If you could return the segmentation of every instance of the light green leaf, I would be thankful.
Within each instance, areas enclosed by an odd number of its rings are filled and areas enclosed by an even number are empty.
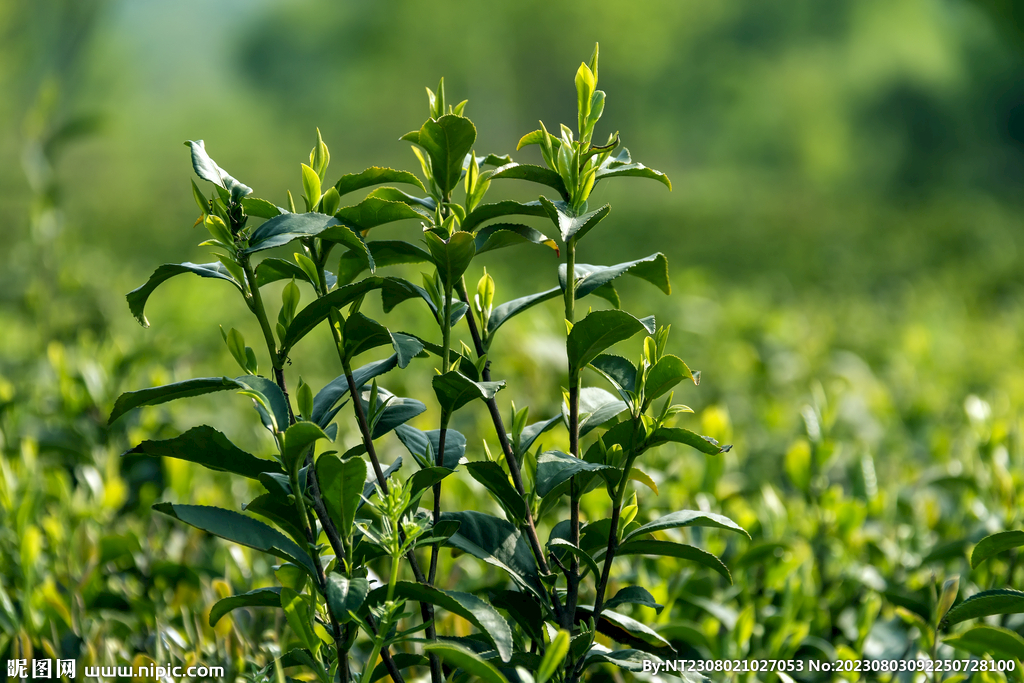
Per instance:
[[[556,190],[563,199],[567,199],[568,195],[563,181],[559,174],[549,169],[540,166],[525,164],[521,164],[513,162],[497,168],[491,176],[491,180],[506,178],[511,179],[520,179],[548,186]]]
[[[547,648],[535,675],[535,683],[546,683],[562,666],[569,649],[570,640],[570,636],[569,632],[560,629],[555,637]]]
[[[321,197],[321,181],[317,172],[305,164],[301,164],[302,180],[303,188],[309,211],[315,211],[318,207]]]
[[[710,437],[700,435],[683,428],[674,428],[662,427],[657,429],[647,442],[647,447],[653,447],[668,442],[681,443],[692,447],[706,454],[711,455],[727,452],[731,449],[731,445],[720,446],[716,440]]]
[[[469,266],[476,253],[476,248],[473,235],[467,232],[457,231],[446,241],[432,232],[425,233],[426,243],[442,281],[445,285],[457,283]]]
[[[310,622],[310,609],[306,598],[288,587],[282,587],[280,595],[281,606],[285,613],[288,622],[293,631],[298,635],[301,642],[316,656],[322,643],[319,638],[314,632]]]
[[[470,475],[492,493],[513,518],[513,521],[525,520],[527,511],[526,504],[509,480],[508,474],[497,463],[489,461],[477,461],[468,463],[466,467]]]
[[[330,438],[319,426],[312,422],[297,422],[286,429],[284,437],[284,446],[282,458],[286,468],[296,471],[303,461],[306,451],[318,440],[323,439],[330,440]]]
[[[1005,628],[987,625],[979,625],[963,633],[945,638],[944,643],[960,650],[968,652],[979,657],[995,656],[1024,661],[1024,639],[1017,633]]]
[[[653,400],[663,395],[684,379],[694,382],[693,374],[685,363],[675,355],[663,355],[650,370],[645,385],[645,396],[647,400]]]

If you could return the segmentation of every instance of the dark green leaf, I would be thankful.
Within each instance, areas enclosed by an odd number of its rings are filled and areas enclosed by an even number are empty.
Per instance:
[[[316,470],[326,508],[340,534],[345,537],[351,535],[355,514],[359,505],[367,474],[366,463],[360,458],[352,458],[345,461],[333,454],[324,454],[316,461]]]
[[[664,608],[664,606],[658,603],[647,589],[639,586],[628,586],[618,591],[614,597],[607,601],[605,606],[609,609],[613,609],[618,606],[624,604],[637,604],[655,609],[659,615]]]
[[[990,535],[982,539],[975,547],[971,556],[971,568],[976,568],[982,563],[994,556],[1013,548],[1024,546],[1024,531],[1018,530],[1011,530]]]
[[[576,557],[593,573],[594,577],[599,577],[601,573],[595,560],[587,553],[566,539],[558,538],[554,538],[549,541],[549,547],[558,550],[563,550]]]
[[[189,525],[233,542],[292,561],[305,569],[312,578],[316,581],[316,572],[311,558],[305,551],[281,533],[263,523],[239,513],[214,507],[161,503],[153,506],[154,510],[175,518]]]
[[[958,649],[974,654],[979,657],[998,656],[1020,661],[1024,661],[1024,639],[1017,633],[1005,628],[987,625],[979,625],[963,633],[945,638],[944,643]]]
[[[335,214],[335,218],[342,224],[358,231],[368,230],[380,225],[401,220],[412,219],[418,220],[423,218],[422,214],[412,209],[408,204],[371,196],[356,205],[342,208]]]
[[[287,329],[285,337],[282,341],[282,353],[285,353],[321,322],[326,319],[335,308],[341,308],[364,296],[367,292],[383,287],[386,279],[373,276],[364,279],[358,282],[340,287],[326,295],[315,300],[298,312]]]
[[[426,406],[421,402],[415,399],[400,397],[392,397],[375,426],[372,433],[372,438],[377,439],[416,416],[426,411]],[[379,400],[391,395],[382,389]],[[364,407],[368,409],[368,403],[365,397],[362,399]]]
[[[631,618],[609,610],[603,610],[601,616],[602,622],[599,626],[599,631],[608,635],[619,642],[641,646],[647,645],[672,649],[671,644],[655,631],[647,626]],[[578,616],[589,617],[593,612],[593,606],[581,605],[578,608]]]
[[[282,470],[277,462],[258,458],[238,448],[225,435],[209,426],[203,425],[194,428],[172,439],[155,441],[147,440],[123,454],[138,454],[159,457],[168,457],[198,463],[212,470],[228,472],[255,479],[263,472],[276,472]]]
[[[510,482],[508,474],[496,463],[489,461],[477,461],[468,463],[466,467],[470,475],[492,493],[513,518],[514,521],[525,520],[527,510],[525,502]]]
[[[205,144],[203,140],[188,141],[184,144],[190,147],[193,167],[196,174],[200,177],[211,182],[227,191],[233,201],[238,201],[252,193],[252,189],[236,180],[214,162],[205,149]]]
[[[327,578],[326,595],[331,611],[340,624],[347,623],[351,618],[350,612],[358,612],[362,606],[369,592],[369,581],[364,578],[350,578],[332,572]]]
[[[665,185],[670,190],[672,189],[671,182],[664,173],[647,167],[642,164],[624,160],[629,159],[628,150],[623,149],[616,157],[609,157],[596,172],[595,183],[605,178],[620,177],[640,177],[654,179]]]
[[[487,336],[493,335],[501,325],[514,316],[542,302],[553,299],[561,295],[561,291],[558,287],[546,291],[512,300],[494,308],[487,322]]]
[[[267,258],[260,262],[255,271],[258,287],[262,287],[273,282],[284,280],[296,279],[318,286],[320,283],[313,283],[307,274],[300,266],[293,262],[277,258]],[[329,272],[325,272],[328,289],[333,288],[337,283],[337,278]],[[365,264],[365,253],[362,258]]]
[[[491,180],[504,178],[513,179],[520,179],[548,186],[556,190],[563,199],[568,197],[563,180],[558,173],[544,167],[526,164],[521,164],[513,162],[497,168],[491,176]]]
[[[414,174],[404,171],[380,167],[370,167],[361,172],[343,175],[334,186],[341,196],[370,186],[388,183],[401,183],[413,185],[424,191],[422,183]]]
[[[473,511],[442,513],[442,520],[452,520],[460,522],[459,530],[449,538],[447,545],[455,547],[507,572],[516,583],[539,598],[545,593],[539,580],[536,564],[528,545],[514,525],[496,517]]]
[[[636,367],[628,360],[620,356],[609,354],[601,354],[591,361],[590,366],[596,370],[613,384],[620,394],[624,391],[635,392]]]
[[[406,669],[415,666],[425,666],[428,662],[427,658],[418,654],[401,652],[397,652],[392,655],[392,659],[396,668],[400,670]],[[382,662],[373,669],[370,680],[375,682],[385,678],[389,673],[387,666]]]
[[[469,119],[454,115],[444,115],[437,119],[431,119],[424,123],[419,132],[417,143],[426,150],[430,158],[435,181],[442,193],[446,195],[454,189],[460,181],[466,156],[471,150],[477,134],[476,128]]]
[[[279,215],[267,221],[258,227],[251,235],[246,253],[252,253],[284,245],[296,239],[317,236],[328,227],[339,224],[333,216],[312,212],[310,213],[287,213]]]
[[[265,406],[257,402],[257,409],[260,410],[266,424],[266,410],[270,411],[278,431],[283,431],[289,425],[290,415],[288,402],[278,385],[270,379],[258,376],[250,375],[236,378],[236,382],[241,385],[251,393],[257,395]]]
[[[425,463],[429,466],[433,466],[435,461],[426,459],[429,443],[431,457],[435,459],[439,448],[439,442],[440,430],[423,431],[409,425],[400,425],[395,431],[397,436],[407,449],[421,465]],[[444,467],[454,470],[466,452],[466,437],[458,431],[449,428],[446,433],[445,450],[443,461]]]
[[[570,238],[581,239],[600,222],[607,216],[611,209],[610,205],[605,205],[596,210],[576,217],[570,213],[568,206],[565,202],[553,202],[542,196],[540,201],[548,216],[558,228],[563,241],[567,242]]]
[[[179,399],[228,390],[244,388],[238,381],[224,377],[209,377],[192,379],[165,385],[124,393],[116,401],[108,421],[110,425],[122,415],[135,408],[143,406],[152,406]]]
[[[287,497],[288,493],[281,494],[276,485],[274,493],[262,494],[247,504],[243,504],[242,509],[260,516],[272,522],[290,535],[298,543],[306,543],[305,527],[294,505],[288,502]],[[265,484],[277,481],[269,477],[261,477],[260,482]]]
[[[454,644],[436,642],[424,646],[424,651],[437,656],[445,662],[486,683],[508,683],[507,679],[491,664],[472,651]]]
[[[539,496],[544,497],[559,485],[580,472],[594,472],[613,469],[612,467],[586,461],[556,450],[543,452],[537,459],[537,474],[536,491]]]
[[[534,201],[525,203],[509,200],[494,203],[480,205],[466,216],[466,220],[462,221],[461,229],[472,233],[483,222],[499,217],[511,215],[522,215],[542,217],[547,215],[540,202]]]
[[[524,428],[520,438],[519,449],[520,453],[524,453],[529,450],[539,436],[553,427],[563,419],[560,414],[546,420],[531,424]]]
[[[623,544],[642,535],[669,529],[693,526],[710,527],[720,528],[735,531],[750,538],[749,534],[741,527],[727,517],[714,513],[689,510],[683,510],[669,514],[643,525],[629,533],[622,540]]]
[[[440,466],[428,466],[413,474],[409,481],[409,486],[413,496],[415,499],[416,494],[429,488],[441,481],[454,472],[451,468]]]
[[[436,206],[436,201],[431,197],[420,197],[409,194],[396,188],[388,187],[383,187],[375,190],[368,194],[367,197],[378,197],[390,201],[395,201],[407,204],[411,208],[419,213],[425,218],[432,219],[435,214]]]
[[[479,230],[476,234],[475,241],[477,254],[506,247],[529,243],[547,246],[554,250],[556,256],[560,253],[556,242],[534,228],[520,224],[494,223]]]
[[[680,443],[691,446],[697,450],[709,455],[715,455],[720,453],[727,452],[731,449],[731,445],[720,446],[716,440],[710,437],[700,435],[683,428],[674,428],[662,427],[657,429],[647,442],[648,448],[668,442]]]
[[[467,232],[455,231],[446,242],[432,232],[425,233],[427,246],[443,283],[450,285],[458,282],[469,266],[476,253],[476,248],[473,235]]]
[[[415,582],[399,581],[395,585],[395,597],[408,600],[433,604],[467,620],[482,631],[495,647],[502,660],[507,662],[512,654],[512,634],[506,621],[493,606],[475,595],[463,592],[442,590]],[[387,587],[380,587],[372,592],[367,600],[367,604],[378,604],[385,599]]]
[[[349,393],[348,381],[345,375],[341,375],[323,387],[315,396],[311,420],[325,429],[336,413],[331,411],[340,399]],[[385,373],[396,367],[398,363],[397,353],[388,358],[370,363],[353,371],[353,379],[359,389],[372,379]]]
[[[244,607],[281,607],[280,597],[281,587],[267,587],[256,589],[242,594],[234,595],[220,600],[211,607],[209,618],[209,626],[214,627],[221,618],[231,611]]]
[[[158,286],[167,280],[179,274],[190,273],[206,278],[221,279],[229,282],[241,291],[241,285],[231,275],[227,268],[220,262],[197,264],[186,262],[179,264],[164,264],[157,268],[145,284],[131,291],[126,296],[130,310],[138,322],[144,327],[149,327],[149,323],[144,314],[144,310],[149,297]]]
[[[714,555],[696,547],[667,541],[649,540],[633,540],[622,544],[618,550],[618,555],[645,555],[674,557],[693,561],[712,569],[727,579],[732,584],[732,578],[728,569],[722,561]]]
[[[381,346],[392,343],[391,334],[385,326],[371,319],[359,312],[354,312],[344,321],[343,346],[346,358],[350,359],[362,353]]]
[[[527,635],[536,640],[542,640],[542,625],[544,620],[540,605],[532,595],[518,591],[503,590],[491,596],[491,602],[495,607],[505,610]]]
[[[603,389],[591,387],[585,387],[579,391],[579,433],[581,437],[615,417],[627,409],[626,403],[616,398],[611,394]],[[564,417],[568,421],[568,406],[564,403],[562,407]]]
[[[606,349],[619,342],[645,331],[650,334],[654,333],[655,324],[653,316],[641,320],[621,310],[602,310],[592,312],[573,326],[567,341],[567,353],[570,367],[577,373]]]
[[[457,371],[450,371],[432,378],[432,385],[438,401],[444,414],[450,415],[473,400],[477,399],[486,400],[493,398],[498,391],[505,386],[505,381],[475,382]]]
[[[945,629],[955,624],[971,619],[1003,614],[1014,614],[1024,612],[1024,592],[1011,589],[997,589],[982,591],[973,595],[952,608],[943,617],[940,624],[940,629]]]
[[[366,243],[376,267],[381,267],[411,263],[423,263],[432,262],[429,252],[416,245],[402,241],[379,240]],[[344,284],[348,284],[367,268],[365,255],[360,252],[349,250],[342,255],[338,274],[340,281]]]
[[[574,269],[577,280],[577,299],[592,293],[624,274],[628,274],[646,281],[656,286],[666,294],[671,294],[671,286],[669,280],[667,258],[660,252],[645,258],[608,267],[577,263]],[[563,263],[559,268],[559,278],[560,286],[564,291],[566,284],[566,267]]]

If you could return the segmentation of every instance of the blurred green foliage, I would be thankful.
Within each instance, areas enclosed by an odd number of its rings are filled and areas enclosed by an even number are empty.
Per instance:
[[[227,168],[244,168],[253,187],[299,187],[294,168],[319,125],[345,172],[376,163],[410,166],[408,148],[395,137],[421,120],[421,88],[444,74],[450,92],[466,96],[482,126],[481,148],[508,151],[537,118],[570,121],[573,104],[561,88],[576,57],[601,40],[603,85],[617,95],[604,115],[611,127],[636,131],[627,146],[675,180],[667,200],[657,186],[607,190],[614,239],[580,257],[593,263],[645,256],[648,239],[671,257],[675,295],[664,301],[640,289],[623,291],[624,300],[672,319],[689,363],[713,379],[687,397],[707,433],[736,444],[732,452],[709,461],[670,449],[646,466],[661,490],[646,508],[708,507],[730,515],[755,535],[750,547],[709,547],[735,569],[735,585],[665,560],[637,562],[633,570],[667,608],[658,616],[639,606],[635,616],[657,626],[682,652],[711,657],[828,656],[836,651],[903,657],[923,646],[907,612],[927,618],[945,575],[961,574],[960,593],[1023,582],[1013,553],[971,570],[968,551],[984,534],[1018,526],[1023,467],[1019,186],[1024,177],[1024,58],[1017,3],[926,0],[760,3],[748,1],[614,3],[384,3],[41,0],[0,3],[0,347],[0,658],[41,650],[97,663],[126,663],[139,655],[231,663],[253,652],[273,653],[287,633],[264,612],[251,611],[209,630],[202,613],[216,596],[259,585],[271,569],[250,555],[149,517],[147,503],[160,497],[214,502],[227,482],[190,468],[120,460],[129,442],[168,435],[209,406],[201,400],[110,430],[104,423],[114,397],[128,387],[221,372],[232,363],[203,307],[224,308],[225,298],[184,280],[152,303],[153,330],[137,328],[122,299],[157,258],[182,262],[197,254],[184,139],[204,138]],[[561,330],[538,314],[519,320],[494,353],[531,350],[502,370],[518,379],[517,406],[537,395],[558,395]],[[529,254],[488,262],[504,300],[550,284],[514,277]],[[217,417],[241,446],[258,442],[238,413]],[[312,363],[308,377],[326,381],[329,365]],[[1021,633],[1024,623],[1012,616],[1000,623]]]

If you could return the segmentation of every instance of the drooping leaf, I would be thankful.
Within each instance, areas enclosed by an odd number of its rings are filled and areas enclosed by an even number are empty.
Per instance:
[[[525,203],[509,200],[499,202],[480,205],[468,214],[461,225],[461,229],[470,232],[475,232],[477,227],[487,221],[495,218],[512,215],[521,215],[542,217],[547,215],[539,201],[534,201]]]
[[[685,363],[677,356],[666,354],[659,359],[650,370],[645,385],[645,397],[650,401],[663,395],[684,379],[693,382],[693,374]]]
[[[372,186],[387,183],[400,183],[414,185],[424,191],[422,183],[414,174],[404,171],[381,167],[370,167],[361,172],[343,175],[334,186],[340,196]]]
[[[238,448],[225,435],[211,427],[204,425],[193,428],[178,436],[167,440],[147,440],[127,451],[124,455],[135,454],[157,457],[168,457],[198,463],[212,470],[228,472],[258,480],[260,474],[266,472],[277,472],[281,470],[280,465],[275,461],[258,458]]]
[[[443,590],[415,582],[399,581],[395,584],[395,596],[406,600],[431,603],[467,620],[483,632],[495,647],[502,660],[506,662],[511,658],[513,648],[511,631],[506,621],[491,604],[472,594],[455,591]],[[366,601],[368,605],[378,604],[386,598],[387,587],[381,587],[371,592]]]
[[[971,619],[1003,614],[1015,614],[1024,612],[1024,592],[1011,589],[996,589],[978,592],[947,611],[940,624],[940,629],[945,629],[955,624]]]
[[[459,530],[448,539],[446,545],[455,547],[503,570],[519,585],[539,598],[543,596],[544,592],[539,580],[537,566],[527,543],[521,536],[516,527],[506,521],[490,515],[473,511],[442,513],[442,520],[454,520],[460,523]]]
[[[669,279],[667,258],[660,252],[645,258],[612,266],[598,266],[580,263],[575,264],[574,270],[577,282],[576,299],[581,298],[610,283],[622,275],[627,274],[644,280],[656,286],[666,294],[671,294],[671,287]],[[566,266],[562,263],[559,267],[559,283],[564,292],[566,284]]]
[[[344,624],[351,620],[350,612],[358,612],[362,606],[370,590],[369,581],[365,578],[349,578],[336,573],[331,573],[327,578],[326,595],[331,611],[340,623]]]
[[[1017,633],[1006,628],[987,625],[978,625],[965,632],[943,639],[944,643],[958,649],[981,657],[992,656],[999,656],[1020,661],[1024,660],[1024,639]]]
[[[468,268],[476,253],[476,248],[473,235],[467,232],[455,231],[447,241],[443,240],[433,232],[425,233],[427,246],[443,283],[448,284],[453,284],[459,280]]]
[[[655,325],[653,317],[638,319],[628,313],[618,310],[601,310],[592,312],[573,326],[567,341],[567,353],[570,367],[578,372],[609,347],[642,331],[653,334]]]
[[[343,461],[338,455],[324,454],[316,461],[316,469],[325,506],[340,534],[347,536],[351,534],[354,520],[360,501],[367,474],[366,462],[360,458],[353,458]]]
[[[438,310],[429,293],[423,288],[406,281],[395,278],[386,278],[382,290],[382,300],[384,312],[388,313],[396,306],[406,300],[419,298],[425,302],[436,319],[439,317]],[[468,305],[464,302],[453,300],[451,323],[453,327],[468,311]]]
[[[303,544],[307,542],[304,529],[305,525],[302,521],[294,505],[288,502],[286,492],[283,497],[276,492],[263,494],[243,505],[242,509],[262,517],[272,522],[286,532],[298,543]],[[267,477],[261,477],[261,484],[274,480]]]
[[[513,162],[497,168],[491,176],[491,180],[506,178],[511,179],[520,179],[548,186],[556,190],[563,199],[567,199],[568,195],[563,180],[556,172],[544,167],[526,164],[521,164]]]
[[[225,171],[215,163],[206,151],[204,140],[188,141],[184,144],[190,147],[193,169],[198,176],[217,185],[228,192],[233,201],[238,201],[252,193],[252,189],[233,178]]]
[[[233,542],[292,561],[305,569],[312,579],[316,580],[316,572],[311,558],[308,553],[278,531],[263,523],[236,512],[219,508],[204,506],[165,503],[154,504],[153,509],[192,526]]]
[[[647,167],[642,164],[630,161],[628,149],[623,148],[616,156],[608,158],[597,171],[595,177],[595,183],[601,179],[617,177],[640,177],[653,179],[659,181],[671,190],[671,181],[664,173]]]
[[[637,604],[655,609],[659,615],[664,608],[664,606],[658,603],[647,589],[640,586],[628,586],[619,590],[614,597],[607,601],[605,605],[608,609],[613,609],[618,606],[624,604]]]
[[[423,431],[409,425],[404,424],[396,428],[396,435],[417,461],[424,462],[429,448],[429,452],[435,458],[439,448],[440,430]],[[466,437],[456,430],[450,428],[446,430],[445,449],[443,460],[443,467],[454,470],[466,452]],[[428,464],[432,466],[434,464],[431,460]]]
[[[220,262],[201,264],[186,262],[179,264],[163,264],[156,269],[145,284],[131,291],[126,296],[130,310],[138,322],[144,327],[149,327],[149,323],[145,316],[144,311],[148,299],[156,288],[170,278],[185,273],[191,273],[204,278],[222,279],[229,282],[241,291],[241,284],[232,276],[227,268]]]
[[[715,571],[732,583],[731,574],[725,564],[714,555],[694,546],[666,541],[650,540],[633,540],[620,545],[617,555],[642,555],[674,557],[693,561]]]
[[[437,642],[424,645],[424,651],[437,656],[445,662],[463,671],[484,683],[508,683],[507,679],[489,662],[470,650],[454,644],[441,642]]]
[[[477,135],[476,128],[469,119],[454,115],[444,115],[439,118],[426,121],[420,129],[416,142],[426,151],[430,158],[435,181],[442,193],[447,194],[457,186],[462,176],[463,164],[467,154],[471,151]]]
[[[369,196],[358,204],[341,208],[334,216],[339,223],[358,231],[365,231],[384,224],[407,219],[420,220],[424,217],[405,203],[387,200],[380,197]]]
[[[290,420],[289,404],[280,388],[274,381],[264,377],[251,375],[236,378],[235,382],[243,386],[243,392],[256,400],[256,408],[260,413],[265,425],[269,428],[274,427],[278,431],[284,431]],[[272,419],[272,423],[267,421]]]
[[[367,197],[377,197],[389,201],[395,201],[407,204],[410,208],[419,213],[425,218],[429,220],[435,215],[436,205],[436,201],[431,196],[423,197],[415,196],[393,187],[381,187],[368,194]]]
[[[554,250],[556,257],[559,252],[557,243],[536,229],[521,224],[493,223],[479,230],[475,235],[476,253],[478,254],[506,247],[529,243],[546,246]]]
[[[608,215],[611,209],[610,205],[605,205],[595,210],[579,216],[574,216],[565,202],[553,202],[542,196],[540,201],[547,215],[558,228],[563,241],[567,242],[570,238],[581,239]]]
[[[580,472],[594,472],[613,469],[612,467],[586,461],[556,450],[543,452],[537,459],[537,472],[536,491],[539,496],[544,497],[559,485]]]
[[[209,618],[209,626],[214,627],[223,616],[236,609],[246,607],[280,607],[281,603],[280,595],[281,587],[266,587],[235,595],[220,600],[211,607]]]
[[[643,535],[669,529],[693,526],[712,527],[726,529],[734,531],[750,538],[749,534],[741,527],[725,516],[715,513],[690,510],[684,510],[671,513],[639,527],[627,534],[623,539],[623,543],[636,539]]]
[[[390,344],[392,340],[391,334],[385,326],[376,321],[371,319],[359,312],[354,312],[345,320],[343,335],[343,347],[346,358],[350,360],[356,356],[377,347]]]
[[[498,391],[505,386],[505,381],[475,382],[458,371],[450,371],[432,378],[432,386],[443,413],[450,415],[473,400],[477,399],[486,400],[493,398]]]
[[[542,302],[553,299],[561,295],[561,290],[557,287],[539,293],[518,298],[495,307],[487,321],[487,336],[493,335],[501,325],[514,316]]]
[[[975,547],[971,556],[971,568],[976,568],[982,563],[994,556],[1011,549],[1024,546],[1024,531],[1018,530],[1009,530],[990,535],[982,539]]]
[[[516,490],[510,481],[508,476],[501,466],[494,462],[488,461],[469,462],[466,467],[470,475],[492,493],[495,497],[512,516],[514,521],[525,520],[527,511],[526,503]]]
[[[341,375],[323,387],[314,398],[311,420],[325,429],[334,416],[332,410],[340,399],[350,393],[346,375]],[[388,358],[370,363],[353,371],[353,379],[358,387],[360,388],[372,379],[385,373],[396,367],[398,363],[397,353]]]
[[[647,445],[651,447],[668,442],[681,443],[692,447],[699,451],[709,455],[715,455],[720,453],[727,452],[731,449],[731,445],[720,446],[716,440],[710,437],[700,435],[683,428],[659,427],[648,440]]]
[[[210,377],[186,380],[170,384],[125,393],[118,397],[107,423],[110,424],[132,409],[143,406],[152,406],[179,399],[207,394],[220,391],[243,388],[241,384],[235,380],[224,377]]]
[[[415,502],[417,494],[431,487],[454,473],[453,469],[441,466],[428,466],[414,473],[409,479],[408,485],[411,491]]]

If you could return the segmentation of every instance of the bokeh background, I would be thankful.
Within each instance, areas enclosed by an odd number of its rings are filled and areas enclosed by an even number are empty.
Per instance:
[[[721,598],[735,616],[789,572],[806,571],[810,556],[849,553],[830,573],[808,581],[806,608],[823,643],[843,637],[840,615],[866,591],[926,594],[927,577],[962,567],[971,538],[1015,523],[1022,459],[1017,438],[1024,395],[1021,183],[1024,173],[1024,9],[1014,0],[661,1],[376,3],[250,0],[2,0],[0,12],[0,440],[4,466],[0,503],[0,653],[48,648],[101,659],[126,659],[155,648],[243,647],[242,635],[203,635],[180,611],[265,568],[238,550],[235,570],[216,569],[224,548],[149,519],[144,503],[157,499],[217,500],[241,492],[184,466],[128,462],[117,457],[133,441],[196,424],[220,404],[201,400],[109,428],[104,419],[119,392],[151,383],[235,372],[216,325],[257,332],[229,291],[193,277],[177,279],[153,296],[148,330],[133,321],[123,297],[162,262],[208,261],[189,188],[192,173],[184,140],[202,138],[218,163],[267,198],[283,205],[319,128],[332,153],[330,178],[374,164],[413,169],[416,161],[399,135],[420,125],[426,114],[424,89],[444,77],[450,101],[469,99],[468,113],[479,129],[477,152],[509,153],[540,118],[550,127],[574,120],[574,68],[601,42],[600,87],[609,94],[602,131],[620,130],[633,157],[670,175],[674,190],[636,179],[607,184],[599,198],[615,207],[600,236],[584,245],[583,262],[614,263],[661,250],[670,258],[674,290],[668,298],[642,284],[621,287],[625,307],[673,322],[673,350],[705,374],[703,384],[686,397],[698,426],[737,445],[731,454],[713,461],[675,451],[659,463],[663,507],[718,505],[760,530],[760,541],[792,538],[778,574]],[[558,408],[560,322],[537,315],[516,324],[504,344],[506,376],[520,383],[511,398],[544,414]],[[546,254],[505,250],[481,259],[498,280],[498,301],[548,287],[555,270],[534,267]],[[260,444],[246,409],[213,417],[242,444]],[[329,354],[309,352],[301,371],[314,387],[336,375]],[[876,646],[913,635],[884,603]],[[729,618],[690,605],[681,617],[710,633]],[[877,571],[832,602],[836,579]],[[160,639],[161,609],[167,610],[182,641]],[[804,506],[831,506],[808,529]],[[99,612],[119,618],[87,626]]]

